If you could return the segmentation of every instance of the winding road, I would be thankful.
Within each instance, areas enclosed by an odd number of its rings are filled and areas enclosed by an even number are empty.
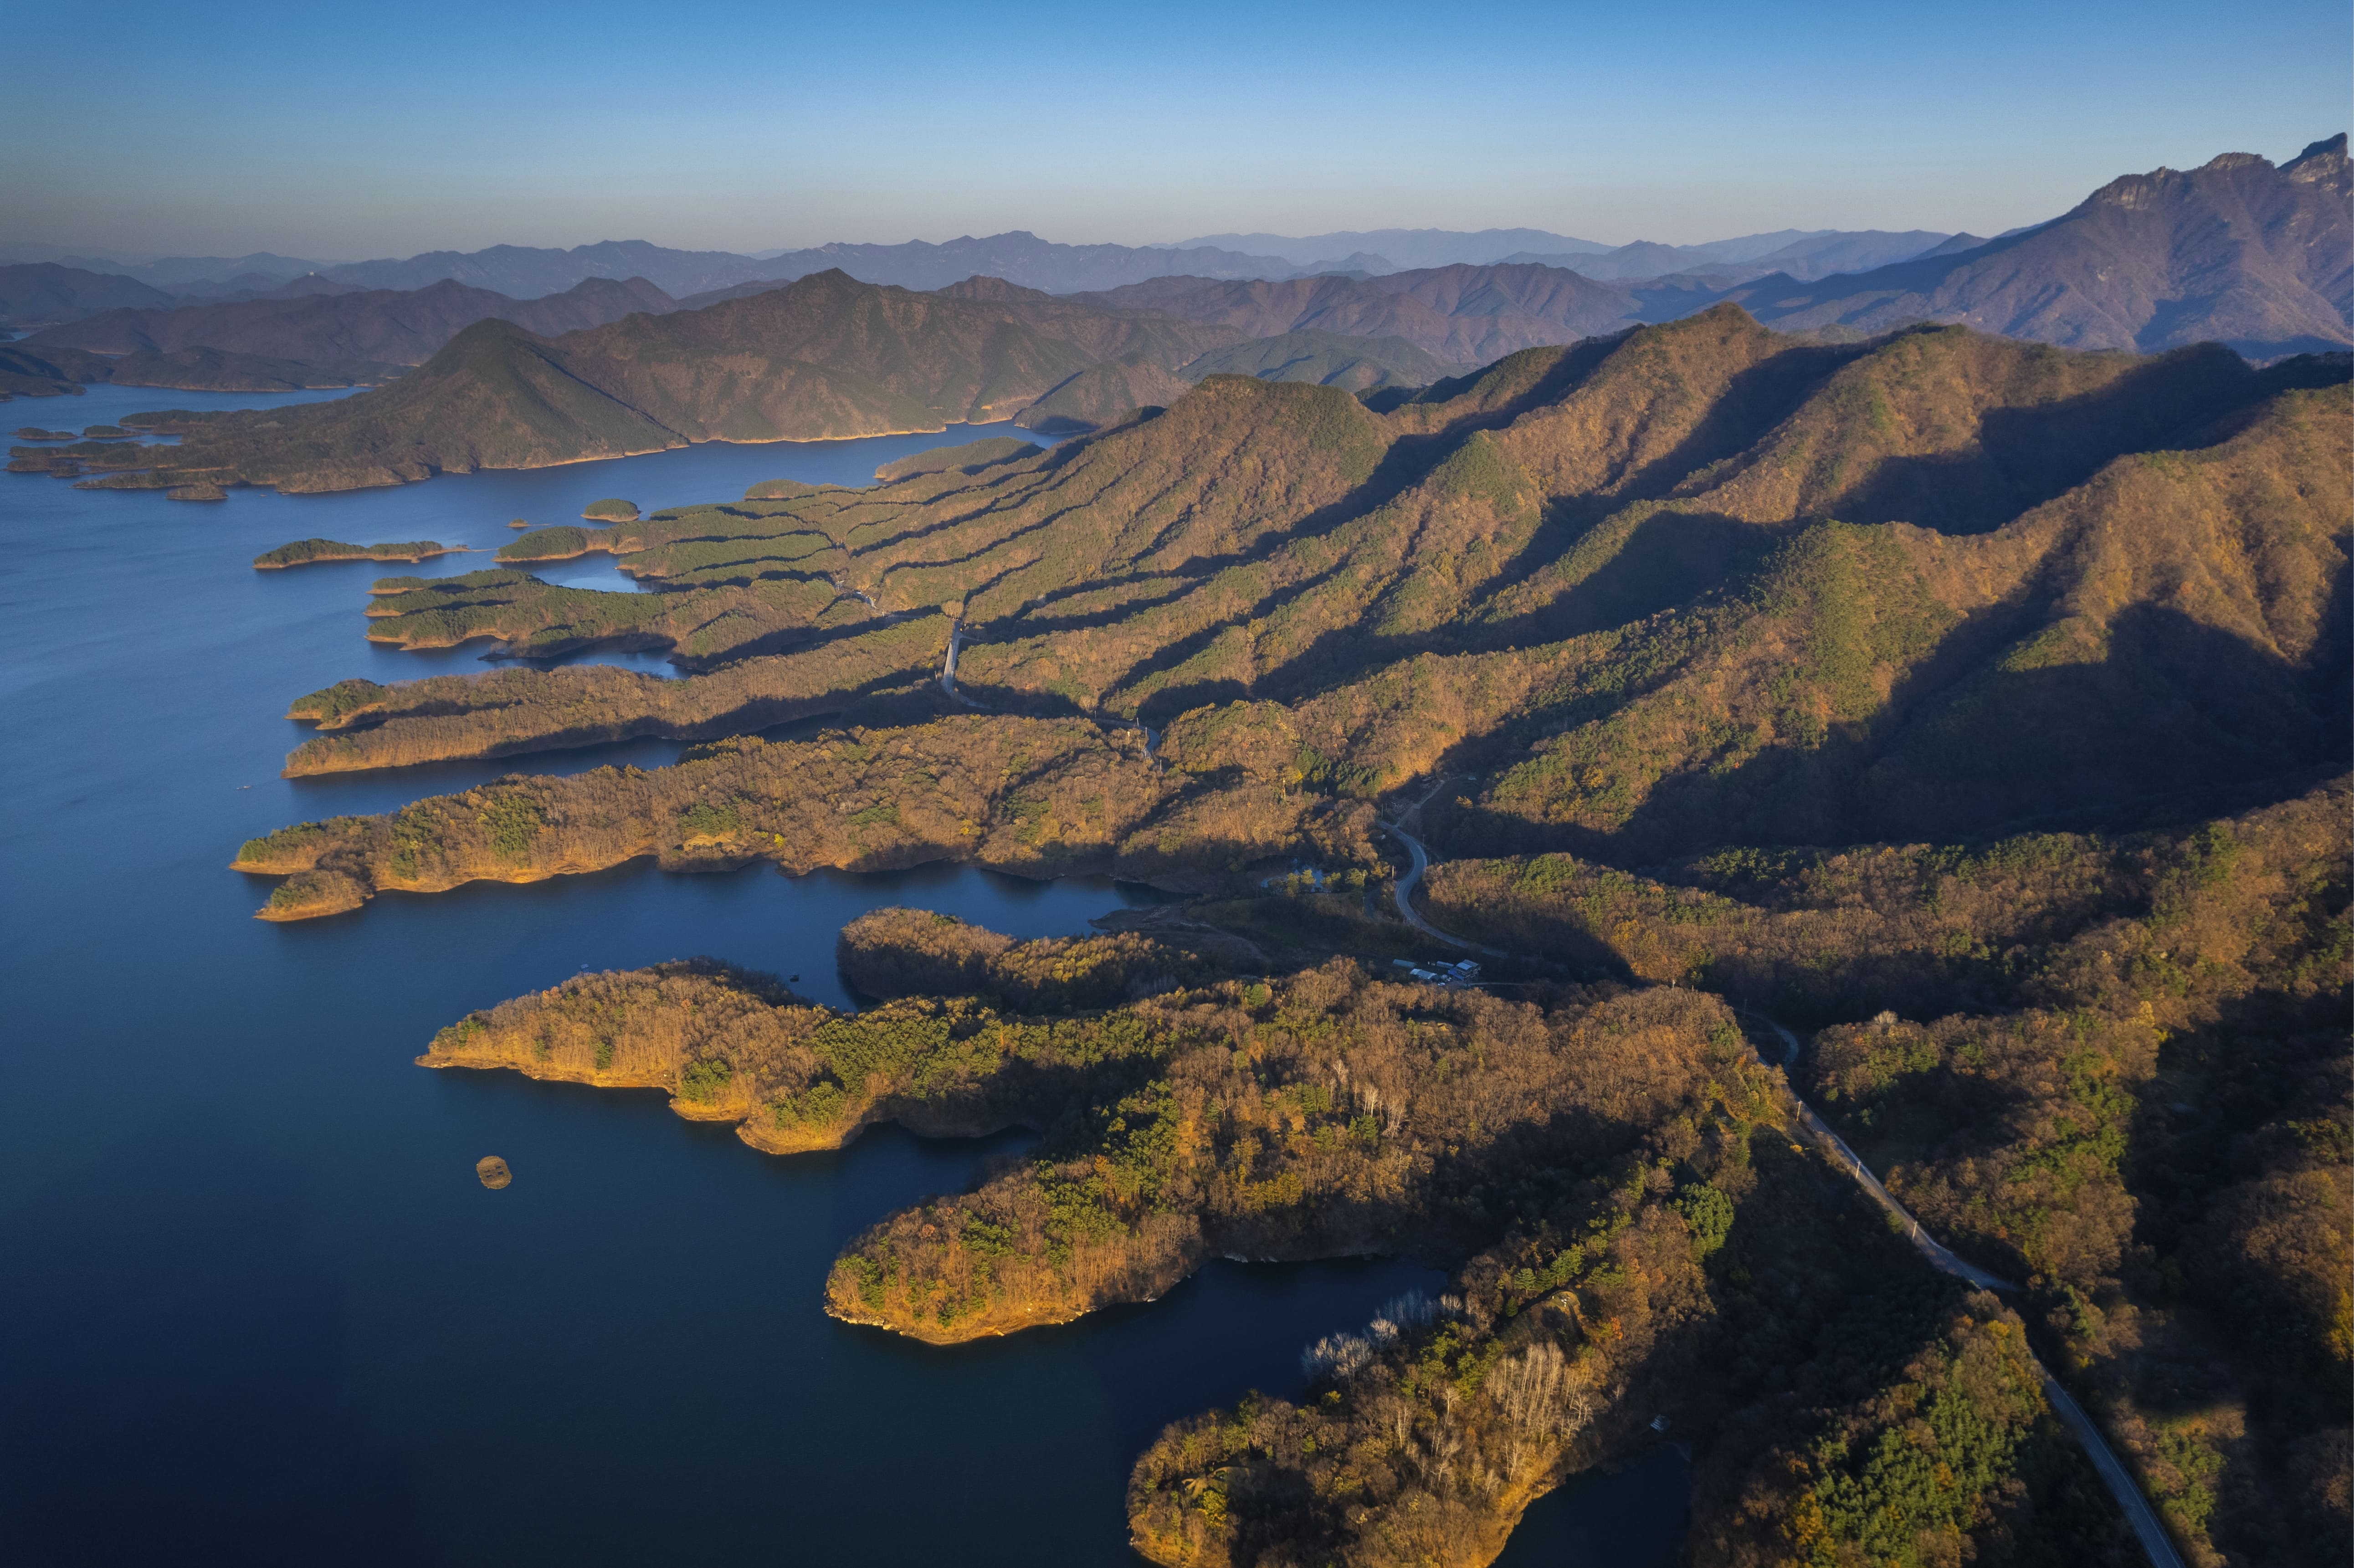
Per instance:
[[[1884,1211],[1902,1223],[1914,1246],[1933,1266],[1982,1289],[2017,1293],[2020,1287],[1971,1265],[1929,1236],[1915,1218],[1901,1205],[1846,1144],[1794,1090],[1792,1097],[1801,1126],[1814,1143],[1854,1178]],[[1769,1018],[1747,1010],[1737,1010],[1765,1025],[1781,1039],[1787,1050],[1783,1064],[1786,1077],[1795,1066],[1801,1044],[1795,1033]]]
[[[1423,842],[1404,825],[1448,781],[1443,776],[1423,798],[1397,813],[1396,821],[1384,823],[1408,849],[1411,858],[1410,871],[1394,884],[1394,895],[1400,915],[1416,930],[1450,946],[1495,957],[1511,957],[1508,952],[1459,938],[1433,926],[1414,908],[1410,896],[1427,869],[1428,858]]]
[[[987,706],[959,693],[955,682],[956,666],[962,635],[962,621],[958,618],[951,625],[940,681],[944,693],[952,700],[980,711],[990,711]]]
[[[2031,1353],[2048,1401],[2085,1450],[2095,1469],[2120,1507],[2154,1568],[2187,1568],[2150,1502],[2084,1408]],[[1790,1089],[1801,1129],[1832,1162],[1847,1171],[1882,1209],[1899,1223],[1930,1266],[1985,1290],[2017,1292],[2020,1287],[1971,1265],[1932,1238],[1808,1104]],[[1459,938],[1435,927],[1413,908],[1409,897],[1429,864],[1426,847],[1405,825],[1447,780],[1442,779],[1422,798],[1384,825],[1405,843],[1411,855],[1411,870],[1394,885],[1399,911],[1416,930],[1449,945],[1500,957],[1516,956]],[[1800,1042],[1794,1033],[1761,1013],[1737,1009],[1772,1031],[1785,1045],[1785,1083],[1799,1054]]]

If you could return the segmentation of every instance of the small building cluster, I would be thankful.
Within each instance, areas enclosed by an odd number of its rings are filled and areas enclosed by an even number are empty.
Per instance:
[[[1408,959],[1394,959],[1392,967],[1406,971],[1407,977],[1421,983],[1447,986],[1469,986],[1478,983],[1481,966],[1474,961],[1463,960],[1449,964],[1443,963],[1431,967],[1422,967]]]

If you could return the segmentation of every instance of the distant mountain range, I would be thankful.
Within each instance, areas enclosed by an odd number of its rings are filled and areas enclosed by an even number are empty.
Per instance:
[[[62,252],[53,247],[0,248],[0,257],[24,256],[19,267],[0,267],[0,302],[10,302],[0,321],[50,322],[87,313],[90,307],[61,296],[54,278],[42,291],[19,283],[26,305],[14,303],[8,276],[26,264],[120,280],[98,310],[122,303],[167,304],[165,296],[216,297],[260,294],[298,281],[369,290],[418,290],[446,280],[524,301],[563,292],[589,279],[642,279],[678,300],[760,283],[773,287],[818,271],[838,269],[868,281],[930,291],[980,274],[1055,292],[1102,290],[1173,273],[1221,278],[1290,277],[1302,270],[1280,259],[1201,247],[1181,249],[1107,245],[1062,245],[1017,231],[982,238],[965,237],[943,243],[839,244],[749,257],[728,252],[673,250],[641,240],[604,241],[567,249],[499,246],[474,252],[434,251],[408,258],[335,263],[258,254],[237,258],[170,258],[138,265]],[[125,283],[153,291],[146,298],[119,298]]]
[[[641,240],[600,242],[566,249],[500,246],[475,252],[433,251],[408,258],[348,262],[312,261],[262,252],[237,258],[169,258],[133,264],[48,247],[0,247],[0,257],[117,278],[181,299],[254,297],[301,285],[309,289],[416,290],[447,280],[522,300],[566,291],[585,280],[642,278],[676,299],[784,282],[834,268],[864,281],[929,291],[980,274],[1055,293],[1099,291],[1170,275],[1231,280],[1279,280],[1334,273],[1377,275],[1451,265],[1536,262],[1612,281],[1689,273],[1721,285],[1779,270],[1802,278],[1906,259],[1945,241],[1945,235],[1787,231],[1692,246],[1634,245],[1610,248],[1535,229],[1477,232],[1387,230],[1279,241],[1282,249],[1260,251],[1204,242],[1182,246],[1060,245],[1023,231],[938,243],[837,244],[745,256],[728,252],[673,250]],[[13,307],[5,320],[48,323],[87,312],[69,302],[44,304],[47,314]]]
[[[1644,301],[1623,284],[1599,282],[1558,268],[1522,263],[1510,266],[1449,266],[1364,279],[1333,276],[1279,281],[1224,281],[1173,277],[1076,297],[1116,309],[1153,311],[1207,324],[1229,326],[1253,339],[1301,331],[1403,340],[1437,359],[1466,367],[1485,364],[1515,351],[1623,330],[1646,319]]]
[[[234,482],[273,484],[289,491],[345,490],[486,468],[520,468],[660,450],[698,442],[824,439],[939,428],[956,421],[1004,418],[1096,362],[1131,355],[1178,365],[1239,340],[1232,330],[1055,300],[988,297],[1009,287],[996,282],[961,296],[864,284],[834,270],[697,310],[641,314],[548,340],[502,319],[474,322],[419,368],[379,389],[340,401],[265,412],[197,417],[172,461]]]
[[[1017,231],[984,238],[962,238],[936,245],[919,241],[890,246],[832,244],[811,249],[779,252],[763,260],[764,277],[789,280],[836,267],[861,281],[932,291],[973,276],[986,275],[1051,293],[1098,291],[1163,276],[1184,275],[1225,279],[1295,276],[1301,270],[1278,257],[1245,254],[1213,247],[1166,249],[1109,245],[1070,246],[1046,241],[1026,232]]]
[[[237,258],[206,257],[167,257],[144,260],[77,251],[69,248],[27,244],[0,245],[0,260],[16,262],[47,262],[90,271],[128,277],[169,293],[220,292],[246,285],[240,280],[267,280],[271,283],[321,270],[333,264],[258,252]]]
[[[948,297],[995,303],[1051,335],[1080,344],[1090,361],[1110,361],[1140,348],[1166,377],[1238,373],[1334,385],[1357,392],[1441,380],[1526,347],[1561,344],[1683,313],[1702,292],[1595,281],[1553,267],[1522,265],[1420,270],[1371,278],[1328,276],[1276,281],[1164,277],[1095,293],[1058,295],[988,277],[971,277],[937,291]],[[789,287],[763,281],[677,300],[642,279],[588,281],[563,293],[525,301],[447,281],[416,291],[285,291],[252,299],[164,308],[117,308],[41,330],[11,345],[25,376],[229,390],[380,383],[428,360],[472,323],[495,317],[546,338],[642,314],[703,310]],[[1167,386],[1132,376],[1114,385]],[[213,352],[200,363],[185,355],[198,346]],[[37,394],[39,387],[20,379],[9,389]],[[1076,418],[1073,392],[1056,408]],[[178,367],[197,379],[164,380]],[[1087,392],[1089,408],[1108,393]]]
[[[26,349],[78,349],[100,355],[169,354],[197,346],[281,359],[370,365],[388,375],[424,362],[467,325],[493,316],[548,336],[610,322],[635,312],[663,313],[678,309],[677,302],[642,278],[618,282],[597,278],[557,294],[525,301],[445,280],[414,291],[338,289],[333,292],[302,291],[173,309],[120,308],[34,333],[17,345]]]
[[[2277,270],[2256,257],[2301,242],[2312,252],[2343,231],[2343,210],[2314,218],[2319,226],[2249,242],[2232,226],[2273,222],[2221,190],[2232,170],[2253,189],[2276,174],[2289,185],[2313,187],[2338,141],[2316,143],[2283,172],[2253,154],[2231,154],[2187,175],[2165,170],[2116,182],[2062,219],[1988,239],[1930,230],[1780,230],[1683,246],[1640,240],[1617,247],[1541,229],[1383,229],[1299,236],[1229,232],[1156,246],[1062,245],[1023,231],[934,243],[844,244],[746,254],[672,249],[642,240],[610,240],[567,249],[505,246],[344,263],[257,252],[237,257],[119,258],[39,244],[0,245],[0,323],[46,325],[111,309],[342,289],[418,291],[446,280],[522,302],[566,292],[588,280],[642,280],[677,302],[712,302],[832,269],[865,281],[930,291],[980,275],[1055,294],[1101,293],[1167,278],[1280,281],[1339,274],[1378,277],[1463,266],[1532,265],[1575,272],[1596,282],[1652,282],[1640,314],[1653,320],[1670,293],[1692,310],[1722,298],[1792,300],[1766,305],[1760,318],[1865,327],[1905,313],[2014,332],[2037,308],[1978,304],[2004,289],[1987,272],[1946,287],[1954,268],[1933,265],[1967,255],[1988,262],[2000,247],[2028,247],[2024,259],[1995,268],[2031,292],[2035,267],[2059,263],[2049,241],[2030,242],[2105,200],[2123,215],[2121,191],[2144,195],[2172,210],[2186,201],[2222,228],[2187,239],[2204,260],[2184,264],[2176,281],[2198,295],[2217,266]],[[2278,296],[2260,306],[2244,300],[2220,316],[2235,341],[2337,340],[2312,329],[2312,299],[2343,300],[2306,281],[2301,262],[2293,286],[2277,279],[2255,291]],[[2159,267],[2140,281],[2160,334],[2205,314],[2180,307]],[[2139,342],[2145,330],[2088,324],[2114,313],[2067,306],[2085,322],[2058,330]],[[2097,239],[2081,221],[2073,231],[2092,248],[2141,243],[2123,231]],[[1875,273],[1869,290],[1834,283],[1798,294],[1790,287]],[[2254,198],[2286,212],[2297,199],[2274,194]],[[2096,263],[2086,276],[2094,294],[2109,285]],[[1886,296],[1875,304],[1853,302],[1864,292]],[[1912,264],[1918,275],[1886,271]]]
[[[40,395],[95,380],[238,391],[379,382],[429,359],[471,324],[495,317],[547,339],[644,314],[692,313],[770,293],[816,272],[991,304],[1079,354],[1029,396],[1066,422],[1096,422],[1120,397],[1153,395],[1219,370],[1321,382],[1361,393],[1440,379],[1517,352],[1674,319],[1730,301],[1773,327],[1848,340],[1927,320],[2076,347],[2154,351],[2213,339],[2260,361],[2354,344],[2354,183],[2341,134],[2279,167],[2252,154],[2228,154],[2188,173],[2164,169],[2115,180],[2057,219],[1989,240],[1931,232],[1776,232],[1700,246],[1598,246],[1543,231],[1381,231],[1307,237],[1219,236],[1277,250],[1056,245],[1023,232],[938,245],[831,246],[757,259],[618,241],[559,251],[510,247],[344,266],[272,281],[258,269],[305,265],[268,252],[219,260],[252,287],[214,295],[168,293],[149,281],[42,260],[0,266],[0,319],[47,325],[11,349],[3,392]],[[1346,272],[1300,272],[1290,254],[1380,243],[1405,252],[1533,241],[1585,249],[1511,253],[1516,260],[1395,270],[1381,256]],[[151,276],[178,278],[201,258],[149,262]]]
[[[1387,229],[1341,232],[1298,238],[1264,234],[1226,234],[1184,241],[1186,247],[1218,247],[1260,252],[1298,264],[1309,271],[1360,270],[1375,274],[1461,264],[1535,263],[1570,270],[1597,280],[1648,279],[1680,274],[1709,275],[1723,282],[1779,270],[1808,278],[1912,259],[1950,239],[1950,235],[1926,231],[1781,230],[1691,245],[1668,245],[1641,240],[1616,247],[1534,229],[1500,229],[1476,231]],[[1342,268],[1334,257],[1359,264]]]
[[[317,269],[323,277],[369,289],[416,290],[446,279],[524,300],[563,291],[588,279],[643,279],[669,294],[679,296],[726,286],[759,275],[749,259],[726,252],[673,250],[641,240],[606,241],[566,250],[502,245],[475,252],[435,251],[400,260],[374,260]]]
[[[1264,233],[1212,235],[1158,248],[1173,250],[1210,248],[1277,257],[1297,267],[1309,268],[1330,259],[1362,254],[1384,259],[1390,270],[1409,270],[1460,263],[1485,264],[1524,253],[1600,255],[1616,249],[1608,245],[1531,228],[1501,228],[1476,231],[1391,228],[1368,231],[1342,231],[1307,237],[1288,237]]]
[[[1807,280],[1910,260],[1949,244],[1956,236],[1916,230],[1893,233],[1880,231],[1829,231],[1765,235],[1700,245],[1672,246],[1639,241],[1597,255],[1518,253],[1503,260],[1564,267],[1599,280],[1647,280],[1681,276],[1723,284],[1778,271]]]
[[[2113,180],[2070,212],[2044,225],[1969,249],[1806,283],[1785,273],[1760,278],[1723,293],[1776,328],[1873,334],[1915,320],[1958,323],[1988,332],[2076,347],[2157,351],[2200,341],[2220,341],[2257,359],[2349,345],[2354,334],[2354,224],[2348,212],[2354,184],[2342,132],[2279,167],[2250,154],[2226,154],[2190,172],[2162,169]]]
[[[54,262],[34,262],[0,266],[0,322],[37,322],[66,319],[108,309],[170,307],[174,297],[130,277],[96,273]]]

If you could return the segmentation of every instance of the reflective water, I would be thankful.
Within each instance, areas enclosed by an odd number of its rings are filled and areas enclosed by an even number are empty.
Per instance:
[[[1020,1139],[927,1143],[885,1128],[837,1155],[778,1160],[669,1114],[660,1097],[412,1066],[432,1030],[470,1010],[577,973],[703,952],[800,977],[804,993],[846,1005],[831,951],[843,921],[884,904],[918,903],[1023,936],[1081,931],[1088,916],[1150,895],[1099,880],[1040,885],[952,867],[884,876],[664,875],[642,863],[539,885],[380,899],[353,916],[280,927],[249,918],[269,885],[224,869],[241,840],[300,819],[387,809],[506,771],[495,763],[287,782],[276,768],[306,731],[281,718],[290,698],[351,674],[387,679],[481,667],[473,649],[401,654],[360,641],[368,563],[254,573],[254,554],[302,536],[500,544],[511,516],[554,524],[608,494],[654,506],[731,497],[767,477],[860,482],[892,457],[996,430],[853,442],[720,448],[324,497],[245,493],[206,505],[0,476],[0,863],[9,868],[0,922],[0,1510],[13,1562],[1125,1563],[1121,1489],[1131,1459],[1162,1423],[1257,1388],[1295,1393],[1299,1346],[1437,1277],[1402,1261],[1209,1269],[1162,1301],[991,1344],[940,1351],[835,1323],[818,1309],[822,1276],[842,1241],[895,1206],[961,1183]],[[1671,1563],[1681,1519],[1641,1466],[1542,1503],[1513,1546],[1511,1562]],[[292,401],[101,387],[76,400],[17,400],[0,424],[80,427],[155,407]],[[530,759],[548,769],[669,761],[678,747],[654,742]],[[495,1152],[515,1171],[512,1188],[485,1192],[472,1165]],[[1650,1529],[1665,1548],[1613,1546],[1614,1520]],[[440,575],[481,564],[464,556],[394,570]]]

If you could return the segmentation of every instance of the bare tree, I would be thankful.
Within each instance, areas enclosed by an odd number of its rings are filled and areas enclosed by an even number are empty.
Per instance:
[[[1498,1364],[1484,1386],[1507,1422],[1506,1474],[1516,1484],[1533,1464],[1590,1424],[1596,1408],[1591,1393],[1592,1372],[1585,1360],[1571,1361],[1553,1340],[1544,1340]]]
[[[1328,1377],[1336,1382],[1347,1380],[1364,1371],[1373,1361],[1374,1342],[1359,1336],[1342,1333],[1322,1339],[1302,1351],[1300,1361],[1302,1371],[1311,1381]]]

